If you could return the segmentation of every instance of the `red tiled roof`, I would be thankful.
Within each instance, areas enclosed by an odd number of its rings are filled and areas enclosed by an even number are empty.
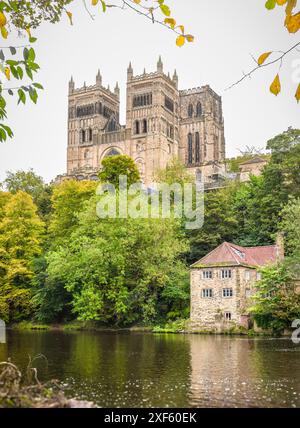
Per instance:
[[[243,247],[227,242],[225,242],[218,247],[194,264],[191,266],[194,267],[209,265],[237,265],[260,266],[275,263],[278,258],[278,249],[276,245],[255,247]]]

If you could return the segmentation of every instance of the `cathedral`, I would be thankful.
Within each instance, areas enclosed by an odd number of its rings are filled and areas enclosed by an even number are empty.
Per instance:
[[[181,159],[187,169],[199,179],[206,183],[214,182],[225,174],[225,149],[224,126],[221,98],[208,86],[184,90],[180,90],[176,70],[172,76],[165,74],[161,58],[159,58],[156,71],[135,76],[131,63],[127,70],[126,125],[120,124],[120,90],[117,83],[113,91],[102,85],[102,77],[99,70],[94,85],[76,88],[72,77],[69,83],[68,108],[68,128],[67,175],[59,176],[60,180],[68,178],[98,180],[97,174],[105,157],[121,154],[130,156],[137,163],[143,183],[148,186],[155,181],[155,175],[158,170],[165,168],[174,157]]]

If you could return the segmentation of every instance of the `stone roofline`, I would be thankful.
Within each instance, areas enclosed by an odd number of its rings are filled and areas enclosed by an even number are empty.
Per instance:
[[[75,88],[74,91],[70,92],[69,95],[70,96],[74,95],[75,94],[83,94],[89,92],[91,92],[97,90],[101,90],[109,96],[113,97],[114,98],[118,101],[119,101],[119,97],[113,92],[107,88],[104,87],[96,84],[95,85],[83,86],[79,88]]]
[[[203,85],[205,86],[198,87],[182,90],[179,91],[180,96],[188,96],[190,95],[202,93],[208,91],[215,97],[220,100],[221,100],[222,97],[217,94],[210,86],[211,85]]]
[[[165,74],[166,73],[155,71],[157,72],[144,73],[139,75],[133,76],[127,81],[131,83],[134,82],[139,82],[145,80],[150,80],[156,77],[163,77],[168,80],[169,83],[175,88],[176,88],[176,84],[170,76]]]

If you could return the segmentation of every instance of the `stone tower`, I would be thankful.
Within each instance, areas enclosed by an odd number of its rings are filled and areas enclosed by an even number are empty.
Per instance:
[[[80,88],[76,88],[72,77],[69,83],[69,97],[67,175],[61,178],[96,179],[104,157],[120,154],[127,154],[137,163],[144,184],[149,185],[154,181],[157,170],[164,169],[173,157],[179,157],[193,175],[205,182],[209,183],[225,173],[225,148],[224,127],[221,98],[208,86],[186,90],[178,90],[179,80],[176,70],[172,77],[164,72],[164,66],[160,56],[155,71],[147,74],[146,70],[141,74],[135,76],[131,62],[127,70],[126,119],[126,125],[119,124],[120,90],[117,82],[113,91],[103,86],[101,72],[97,72],[95,85],[90,86],[84,85]]]
[[[163,64],[161,58],[159,58],[156,72],[148,73],[144,72],[142,75],[134,76],[131,64],[128,70],[127,91],[126,128],[132,142],[132,151],[133,157],[139,166],[144,182],[151,183],[157,170],[166,167],[168,163],[174,156],[178,156],[179,140],[179,95],[175,82],[163,73]]]

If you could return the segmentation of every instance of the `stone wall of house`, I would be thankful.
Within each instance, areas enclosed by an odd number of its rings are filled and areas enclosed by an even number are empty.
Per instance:
[[[235,325],[241,325],[246,326],[248,317],[248,309],[251,296],[254,292],[255,283],[257,279],[257,273],[255,269],[237,266],[236,267],[226,268],[217,267],[209,269],[195,268],[191,270],[191,322],[194,327],[205,328],[223,328]],[[231,278],[227,279],[221,279],[221,269],[231,269]],[[213,297],[202,297],[202,289],[213,289]],[[223,297],[223,288],[233,289],[233,297]],[[212,271],[212,279],[203,279],[203,272],[208,270]],[[225,321],[225,312],[231,313],[231,321]]]

